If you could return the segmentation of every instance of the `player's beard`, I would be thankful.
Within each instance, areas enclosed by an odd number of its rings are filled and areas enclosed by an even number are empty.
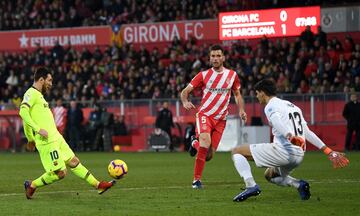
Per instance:
[[[45,85],[43,85],[42,92],[43,95],[48,94],[46,93],[50,92],[50,88],[52,88],[48,86],[48,87]]]

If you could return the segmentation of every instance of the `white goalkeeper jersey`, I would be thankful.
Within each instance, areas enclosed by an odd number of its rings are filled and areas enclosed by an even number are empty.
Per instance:
[[[307,124],[299,107],[288,101],[276,97],[272,97],[269,101],[265,108],[265,113],[270,125],[272,128],[272,133],[274,136],[273,142],[281,144],[286,148],[290,147],[294,147],[286,137],[285,137],[287,133],[291,133],[292,135],[299,136],[306,140],[305,135],[305,128],[307,128]]]

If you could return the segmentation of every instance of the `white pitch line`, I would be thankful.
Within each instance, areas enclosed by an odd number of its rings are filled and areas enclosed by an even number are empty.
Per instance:
[[[114,186],[117,187],[113,189],[118,189],[126,191],[143,190],[150,190],[169,189],[191,189],[191,186],[178,186],[158,187],[140,187],[126,188],[118,187]],[[360,179],[325,179],[320,181],[309,179],[311,180],[307,180],[311,183],[318,184],[324,184],[324,183],[328,184],[349,183],[360,183]],[[53,191],[42,191],[36,193],[44,194],[48,194],[69,193],[76,193],[93,192],[97,192],[95,191],[97,190],[94,189],[90,190],[73,190]],[[10,193],[0,194],[0,197],[19,196],[25,196],[24,192],[20,193]],[[206,183],[210,185],[213,184],[217,184],[213,187],[218,186],[224,186],[222,187],[234,186],[234,184],[218,184],[220,182],[208,182]],[[242,184],[242,181],[239,181],[239,184]]]

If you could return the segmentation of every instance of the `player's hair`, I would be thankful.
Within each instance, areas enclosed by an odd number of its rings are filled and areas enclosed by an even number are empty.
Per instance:
[[[37,81],[41,78],[42,78],[46,79],[48,75],[48,74],[52,75],[50,70],[48,68],[44,67],[39,67],[35,72],[34,76],[34,80]]]
[[[274,81],[270,79],[265,79],[261,80],[254,85],[254,89],[258,91],[262,91],[268,96],[275,96],[276,94],[276,85]]]
[[[222,46],[218,44],[214,44],[216,45],[212,45],[209,50],[209,55],[211,51],[220,50],[221,50],[221,51],[224,55],[224,50]]]

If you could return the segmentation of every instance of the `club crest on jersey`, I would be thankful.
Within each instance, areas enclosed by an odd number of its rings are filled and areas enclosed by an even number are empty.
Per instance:
[[[55,160],[53,163],[54,166],[57,166],[58,164],[57,160],[56,162]]]
[[[44,108],[49,108],[49,107],[48,103],[44,103]]]

